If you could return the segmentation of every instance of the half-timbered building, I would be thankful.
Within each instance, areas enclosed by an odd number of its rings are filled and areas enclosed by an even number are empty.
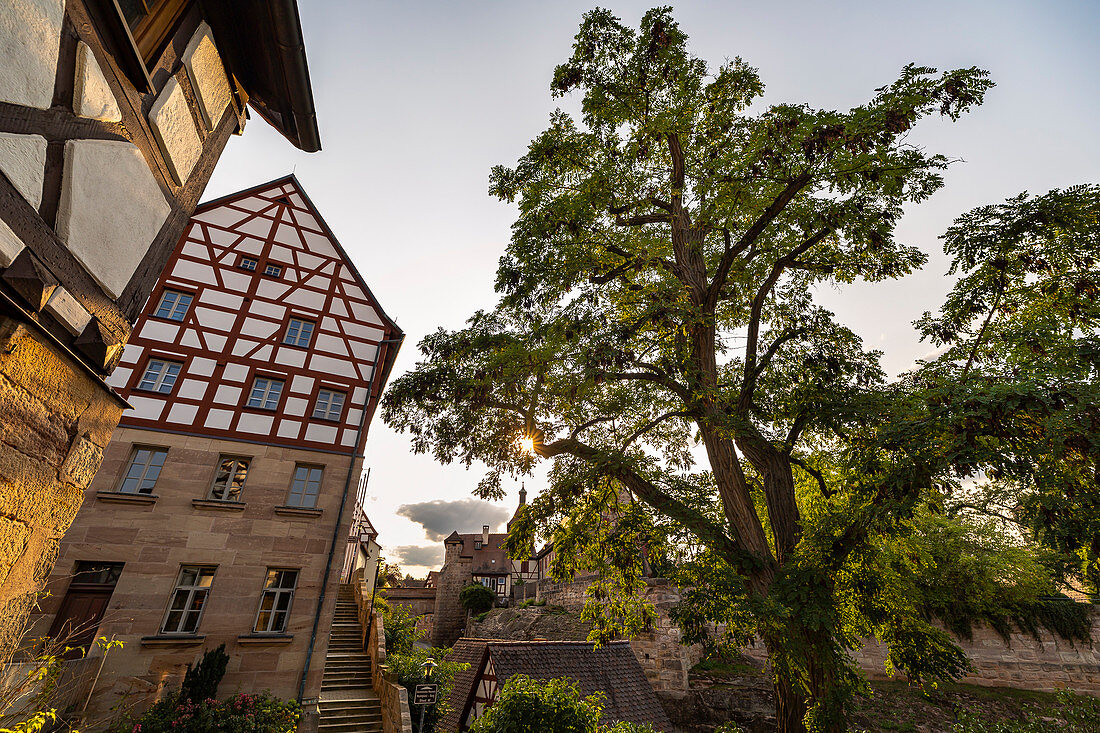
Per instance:
[[[124,641],[124,647],[111,653],[91,697],[94,707],[109,708],[137,692],[148,701],[173,684],[204,648],[225,644],[231,661],[222,688],[308,700],[317,698],[341,574],[347,570],[347,547],[375,537],[356,496],[368,428],[403,338],[294,177],[288,177],[199,206],[144,308],[110,382],[132,406],[112,436],[101,469],[86,491],[85,504],[63,541],[39,628],[55,637],[75,628]]]
[[[103,381],[118,365],[136,319],[180,237],[230,136],[243,130],[250,106],[303,151],[320,149],[297,6],[294,0],[213,2],[206,0],[6,0],[0,10],[0,537],[0,650],[14,639],[50,566],[59,538],[72,520],[126,402]]]
[[[670,733],[673,729],[628,641],[616,641],[597,647],[591,642],[575,641],[513,641],[461,638],[454,645],[449,661],[467,664],[467,668],[456,673],[448,699],[447,712],[435,729],[441,733],[463,733],[498,699],[501,689],[512,676],[521,674],[542,682],[564,677],[575,683],[583,696],[602,693],[606,696],[601,724],[611,725],[620,721],[651,726],[656,731]]]

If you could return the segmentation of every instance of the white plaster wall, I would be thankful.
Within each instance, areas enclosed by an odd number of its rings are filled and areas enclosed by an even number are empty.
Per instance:
[[[285,419],[280,421],[277,434],[280,437],[291,439],[297,439],[301,431],[301,424],[299,421],[287,420]]]
[[[239,383],[244,382],[248,375],[248,367],[244,365],[235,363],[228,363],[223,370],[223,379],[225,380]]]
[[[62,193],[57,220],[58,234],[81,263],[111,297],[117,298],[126,286],[170,212],[170,207],[136,146],[128,142],[104,140],[79,140],[66,142]]]
[[[237,428],[239,431],[257,434],[270,434],[274,418],[270,415],[258,415],[250,413],[242,413],[239,418]]]
[[[203,328],[224,331],[228,331],[232,329],[235,319],[234,314],[202,307],[196,307],[194,311],[197,321]]]
[[[247,317],[241,327],[240,332],[245,335],[262,339],[266,339],[273,335],[278,328],[280,324]]]
[[[183,278],[201,283],[216,283],[213,268],[208,265],[197,262],[185,260],[178,260],[173,269],[173,276]],[[199,252],[195,255],[204,259],[208,258],[209,254],[205,247],[198,247]]]
[[[296,393],[307,394],[311,394],[315,383],[315,378],[298,375],[293,377],[291,385],[291,391]]]
[[[260,239],[266,240],[274,224],[273,220],[260,216],[246,222],[238,227],[239,232],[251,235]]]
[[[315,353],[311,357],[309,361],[309,368],[313,371],[331,374],[337,374],[352,379],[357,379],[359,375],[357,374],[353,364],[345,360],[336,359]]]
[[[137,395],[132,395],[128,398],[128,402],[134,407],[134,411],[128,415],[136,418],[152,420],[159,420],[165,406],[165,401],[162,399],[151,398]]]
[[[188,366],[188,373],[200,376],[208,376],[212,375],[216,362],[214,360],[203,357],[194,357],[190,362]]]
[[[150,109],[148,119],[176,182],[181,185],[187,181],[202,152],[202,142],[195,127],[193,118],[187,101],[177,79],[173,76],[168,80]]]
[[[182,59],[194,89],[196,89],[199,108],[208,130],[212,131],[231,102],[231,93],[222,62],[212,38],[209,26],[204,21],[196,31],[182,55]]]
[[[133,369],[125,367],[119,367],[109,376],[105,380],[110,386],[116,389],[120,389],[124,388],[132,373]]]
[[[198,409],[196,405],[178,404],[174,404],[170,410],[167,419],[170,422],[181,424],[188,427],[193,426]]]
[[[171,343],[175,338],[179,331],[180,327],[178,324],[150,320],[145,322],[141,329],[140,335],[145,338],[164,343]]]
[[[241,388],[225,385],[220,385],[215,393],[214,401],[219,404],[232,405],[238,404],[240,400],[242,392]]]
[[[295,397],[289,397],[286,401],[283,413],[294,416],[304,416],[309,405],[307,400]]]
[[[280,348],[275,351],[274,360],[278,364],[291,367],[303,367],[307,353],[299,349]]]
[[[312,441],[335,444],[338,436],[338,428],[326,425],[308,424],[306,428],[305,438]]]
[[[225,207],[218,207],[194,215],[193,219],[228,229],[244,219],[248,214],[232,209]]]
[[[208,382],[196,379],[187,379],[182,382],[178,391],[179,396],[187,398],[200,400],[204,398],[208,387]]]
[[[234,413],[226,410],[210,410],[207,415],[205,426],[214,429],[228,429],[231,423]]]
[[[46,140],[43,136],[9,133],[0,133],[0,169],[25,199],[37,210],[41,202],[46,151]]]
[[[52,101],[64,4],[63,0],[5,0],[0,14],[0,101],[46,109]]]
[[[243,299],[240,295],[231,294],[212,288],[205,288],[201,293],[199,299],[202,302],[233,309],[239,309],[243,303]]]
[[[108,84],[106,79],[91,50],[84,42],[78,42],[74,96],[74,111],[81,116],[108,122],[119,122],[123,119],[116,99]]]
[[[242,356],[247,354],[260,344],[257,342],[246,339],[239,338],[234,343],[232,353],[235,356]]]
[[[302,290],[296,290],[284,296],[283,301],[301,307],[319,311],[324,308],[325,298],[324,294],[312,291]]]
[[[259,300],[253,300],[249,307],[249,311],[254,314],[264,316],[281,320],[284,316],[287,309],[283,306]]]
[[[23,243],[15,234],[6,223],[0,220],[0,266],[7,267],[15,258],[24,247]]]

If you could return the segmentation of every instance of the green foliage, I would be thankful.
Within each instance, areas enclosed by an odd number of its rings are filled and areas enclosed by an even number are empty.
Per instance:
[[[467,611],[473,614],[483,614],[492,609],[496,601],[496,595],[491,589],[479,583],[469,583],[462,588],[459,595],[460,602]]]
[[[555,679],[545,682],[534,680],[524,675],[515,675],[508,679],[501,689],[496,700],[470,728],[472,733],[652,733],[652,728],[621,722],[605,727],[599,725],[605,697],[600,693],[582,698],[575,682],[566,678]]]
[[[979,709],[965,709],[959,711],[959,719],[952,729],[953,733],[1090,733],[1100,729],[1100,700],[1090,696],[1085,696],[1063,691],[1058,694],[1057,703],[1049,708],[1032,707],[1028,710],[1024,720],[1008,721],[991,719]]]
[[[111,733],[291,733],[296,730],[300,714],[299,704],[292,700],[284,701],[264,693],[253,695],[241,693],[221,702],[211,698],[194,701],[175,694],[157,702],[137,719],[128,718],[115,724]]]
[[[399,604],[392,606],[385,600],[383,593],[379,593],[376,597],[375,605],[376,611],[382,614],[386,650],[388,654],[410,652],[418,640],[423,637],[424,632],[416,628],[416,618],[407,606]]]
[[[218,687],[225,673],[229,660],[224,643],[215,649],[206,651],[200,659],[193,667],[189,665],[182,682],[179,695],[181,700],[188,700],[195,701],[216,698]]]
[[[468,668],[469,664],[450,661],[448,658],[453,650],[445,648],[413,648],[408,650],[388,655],[385,663],[395,674],[399,683],[407,689],[410,702],[414,697],[414,691],[417,684],[430,681],[439,685],[436,704],[426,707],[424,720],[425,730],[430,731],[434,730],[437,722],[445,716],[447,711],[447,701],[455,673]],[[438,665],[433,669],[430,679],[424,676],[424,664],[430,657]],[[419,720],[419,709],[413,706],[413,714]]]

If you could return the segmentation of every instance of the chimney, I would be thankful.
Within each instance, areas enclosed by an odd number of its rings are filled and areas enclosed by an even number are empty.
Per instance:
[[[482,537],[483,547],[487,547],[489,542],[489,525],[483,525],[482,532]]]
[[[523,507],[526,503],[527,492],[526,492],[524,484],[521,483],[521,488],[519,492],[519,505]]]

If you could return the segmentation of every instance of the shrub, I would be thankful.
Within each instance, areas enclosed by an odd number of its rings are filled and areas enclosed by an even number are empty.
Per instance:
[[[473,583],[462,588],[459,598],[462,605],[467,611],[473,614],[479,614],[487,611],[493,608],[496,600],[496,596],[494,592],[484,585]]]
[[[1100,730],[1100,700],[1066,691],[1058,693],[1056,705],[1043,708],[1033,707],[1029,710],[1025,720],[1018,721],[991,720],[975,710],[962,710],[953,728],[953,733],[1091,733]]]
[[[391,606],[383,600],[376,603],[376,608],[382,614],[386,648],[387,654],[410,652],[418,640],[424,636],[424,632],[416,628],[416,618],[406,606],[402,605]]]
[[[205,700],[209,698],[216,698],[218,687],[226,671],[229,658],[225,651],[224,642],[218,648],[206,651],[200,659],[193,667],[189,665],[182,683],[180,693],[180,700]]]
[[[293,700],[283,701],[264,692],[258,695],[238,694],[221,703],[211,698],[196,701],[173,695],[156,703],[137,720],[128,717],[112,726],[112,733],[291,733],[297,729],[300,712],[299,704]]]
[[[446,702],[456,673],[468,667],[465,663],[452,662],[447,659],[452,650],[445,648],[433,648],[427,649],[415,648],[407,651],[388,655],[386,664],[397,677],[399,683],[408,690],[409,701],[413,699],[415,685],[430,681],[439,685],[437,703],[425,709],[425,731],[435,730],[436,722],[446,714],[447,706]],[[423,675],[423,664],[429,658],[433,658],[437,664],[429,681]],[[414,719],[419,720],[420,711],[418,706],[410,705],[410,711]]]

